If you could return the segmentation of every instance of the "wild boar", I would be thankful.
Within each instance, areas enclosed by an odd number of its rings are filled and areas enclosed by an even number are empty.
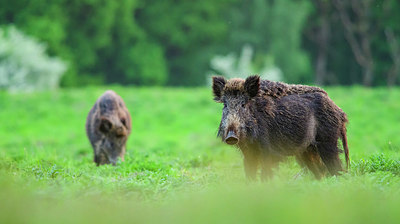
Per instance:
[[[221,121],[219,126],[218,135],[226,144],[238,146],[243,155],[245,172],[248,179],[255,180],[258,166],[261,166],[261,178],[265,180],[272,176],[272,169],[287,156],[295,156],[300,165],[308,167],[318,180],[324,175],[326,169],[332,175],[337,175],[343,168],[339,157],[338,138],[342,139],[347,165],[349,164],[349,156],[346,133],[347,116],[329,97],[327,93],[320,88],[302,85],[290,85],[283,83],[260,80],[260,76],[251,76],[246,79],[233,79],[227,80],[222,77],[213,77],[213,95],[216,102],[224,104]]]
[[[86,132],[89,139],[94,150],[94,161],[97,165],[97,166],[105,164],[111,164],[115,165],[119,156],[123,162],[126,149],[126,143],[131,131],[131,116],[122,98],[113,91],[109,90],[99,97],[95,104],[89,112],[86,123]]]

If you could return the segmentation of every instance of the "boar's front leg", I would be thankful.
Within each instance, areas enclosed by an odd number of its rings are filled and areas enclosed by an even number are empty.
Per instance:
[[[255,181],[256,179],[257,170],[259,161],[259,152],[250,148],[246,148],[248,149],[242,150],[244,158],[244,166],[246,177],[249,181]]]
[[[278,167],[281,157],[268,153],[263,153],[263,155],[261,161],[261,179],[262,181],[266,181],[271,178],[273,177],[273,168]]]

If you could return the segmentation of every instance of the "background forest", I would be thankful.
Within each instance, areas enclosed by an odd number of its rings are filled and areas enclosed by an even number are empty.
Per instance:
[[[150,0],[73,0],[40,1],[20,0],[12,1],[0,0],[0,22],[2,29],[0,37],[6,40],[11,26],[19,30],[25,35],[44,45],[49,56],[59,58],[65,66],[53,73],[62,72],[61,85],[65,87],[117,83],[127,85],[148,85],[195,86],[207,84],[207,77],[212,74],[220,74],[228,76],[240,76],[257,73],[267,78],[294,83],[314,83],[322,85],[346,85],[359,84],[368,86],[399,85],[400,61],[400,13],[400,2],[396,0],[312,0],[245,0],[197,1],[171,0],[160,1]],[[0,69],[8,54],[0,52]]]

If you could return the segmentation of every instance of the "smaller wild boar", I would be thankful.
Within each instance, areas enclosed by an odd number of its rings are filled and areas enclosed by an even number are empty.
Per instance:
[[[339,157],[338,138],[342,139],[346,161],[348,167],[349,160],[346,133],[347,116],[328,96],[326,92],[317,87],[301,85],[290,85],[283,83],[260,80],[259,76],[251,76],[246,79],[233,79],[227,80],[222,77],[213,77],[213,92],[215,101],[224,104],[218,135],[226,144],[238,146],[244,157],[245,172],[248,179],[255,179],[258,167],[260,166],[263,181],[272,176],[272,169],[287,156],[295,156],[300,165],[309,168],[317,179],[321,178],[327,170],[332,175],[337,175],[342,169],[341,161]]]
[[[89,139],[94,150],[94,162],[98,165],[108,164],[110,163],[115,165],[119,156],[123,162],[126,149],[126,142],[131,130],[131,116],[122,98],[113,91],[109,90],[99,97],[95,104],[89,112],[86,123],[86,132]]]

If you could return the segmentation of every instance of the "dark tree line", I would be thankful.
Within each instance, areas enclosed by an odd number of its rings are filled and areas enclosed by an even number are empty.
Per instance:
[[[63,86],[112,83],[143,85],[200,85],[205,83],[205,73],[210,70],[210,61],[213,56],[234,52],[238,54],[244,45],[249,44],[254,48],[254,66],[257,66],[267,59],[282,70],[286,82],[316,83],[326,85],[343,85],[360,84],[368,86],[400,84],[400,2],[396,0],[249,0],[194,1],[174,0],[157,1],[153,0],[51,0],[38,1],[24,0],[0,0],[0,25],[13,24],[27,34],[47,43],[50,55],[58,56],[68,62],[69,68],[63,80]]]
[[[313,54],[312,58],[315,65],[315,82],[321,84],[361,84],[366,86],[377,85],[392,85],[399,84],[399,50],[400,18],[396,11],[399,10],[400,4],[397,0],[384,0],[380,1],[368,0],[335,0],[331,1],[319,0],[312,0],[316,10],[315,10],[309,21],[305,42],[308,42],[307,47]]]

